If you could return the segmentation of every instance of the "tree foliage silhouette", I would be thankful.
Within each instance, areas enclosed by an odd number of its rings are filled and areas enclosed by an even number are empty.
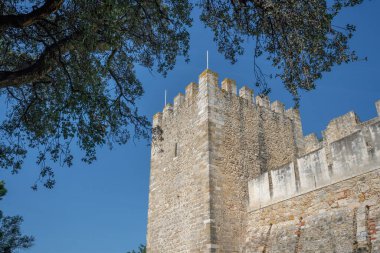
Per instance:
[[[141,244],[138,248],[138,250],[136,251],[134,250],[126,252],[128,253],[146,253],[146,246]]]
[[[32,236],[28,236],[22,235],[20,227],[24,219],[20,216],[7,216],[3,217],[2,211],[0,211],[0,253],[11,253],[17,249],[24,249],[29,248],[33,245],[34,239]],[[7,192],[3,181],[0,181],[0,201]]]
[[[243,43],[249,39],[255,43],[253,70],[257,86],[261,87],[263,94],[268,94],[267,77],[279,77],[298,105],[300,89],[311,90],[315,88],[315,82],[334,65],[357,60],[355,52],[350,50],[348,43],[355,29],[354,25],[336,26],[332,22],[342,8],[360,4],[363,0],[313,0],[307,1],[285,0],[278,1],[266,0],[203,0],[194,5],[191,1],[159,0],[148,1],[82,0],[15,0],[7,1],[1,0],[0,8],[0,94],[6,102],[6,117],[0,126],[0,166],[15,173],[20,170],[29,150],[37,151],[36,162],[41,171],[36,183],[40,182],[50,189],[55,183],[53,165],[72,166],[73,160],[72,146],[76,144],[83,152],[82,160],[88,164],[96,160],[96,148],[105,144],[125,144],[131,137],[148,138],[151,131],[149,121],[138,113],[136,101],[143,93],[143,88],[135,73],[135,66],[142,66],[165,75],[175,66],[177,56],[184,56],[188,61],[189,39],[188,28],[192,25],[191,11],[193,7],[200,8],[202,22],[214,32],[219,51],[232,62],[236,62],[238,56],[244,52]],[[277,72],[270,76],[262,72],[256,60],[260,55],[271,61]]]

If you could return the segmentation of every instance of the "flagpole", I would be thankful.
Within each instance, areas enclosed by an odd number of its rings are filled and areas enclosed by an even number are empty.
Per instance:
[[[206,52],[206,58],[207,66],[207,70],[209,67],[209,62],[208,49]]]

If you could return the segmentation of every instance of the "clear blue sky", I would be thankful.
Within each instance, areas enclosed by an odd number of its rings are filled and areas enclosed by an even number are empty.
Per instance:
[[[98,160],[89,166],[77,161],[72,168],[57,168],[56,173],[57,184],[53,190],[41,189],[34,193],[30,188],[37,176],[38,171],[32,160],[26,161],[24,168],[18,175],[11,175],[2,169],[0,177],[5,179],[8,193],[4,200],[0,202],[1,208],[8,215],[21,214],[25,220],[22,227],[24,233],[36,236],[35,246],[24,252],[37,253],[124,253],[128,250],[135,249],[141,243],[145,243],[147,216],[150,150],[145,141],[116,147],[110,151],[106,147],[99,149]],[[380,1],[366,1],[363,5],[344,11],[335,24],[353,23],[357,25],[357,31],[351,43],[352,48],[360,55],[369,57],[367,62],[358,62],[333,68],[333,72],[325,74],[323,80],[319,81],[315,91],[302,94],[301,107],[304,134],[315,132],[319,135],[331,119],[352,110],[356,112],[363,121],[375,117],[376,113],[374,102],[380,98],[380,15]],[[168,89],[168,101],[172,101],[173,97],[179,92],[183,92],[186,85],[192,81],[198,82],[198,75],[206,68],[205,53],[209,49],[210,59],[210,68],[219,73],[220,79],[228,77],[236,80],[239,88],[245,84],[253,88],[252,53],[249,49],[244,56],[240,57],[238,63],[232,65],[219,54],[213,41],[211,32],[202,26],[195,15],[195,22],[191,30],[191,40],[190,63],[186,64],[183,59],[179,59],[175,69],[165,78],[156,73],[151,73],[143,69],[138,69],[138,75],[145,88],[145,94],[139,103],[140,110],[151,119],[153,114],[162,110],[164,99],[164,90]],[[278,100],[284,102],[287,108],[292,106],[291,96],[282,88],[281,82],[275,80],[271,82],[272,91],[270,95],[271,101]],[[270,71],[268,64],[263,61],[264,69]]]

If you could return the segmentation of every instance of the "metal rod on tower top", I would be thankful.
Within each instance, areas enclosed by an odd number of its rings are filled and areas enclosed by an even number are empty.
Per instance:
[[[165,88],[165,102],[164,106],[166,106],[167,102],[167,90]]]
[[[207,61],[206,59],[207,65],[207,70],[208,68],[208,67],[209,63],[208,65],[209,60],[207,59],[209,59],[208,54],[208,49],[206,52],[206,57]]]

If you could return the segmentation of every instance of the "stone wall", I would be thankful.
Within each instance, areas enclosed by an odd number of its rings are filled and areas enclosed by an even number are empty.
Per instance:
[[[295,177],[295,167],[293,162],[274,170],[265,173],[249,182],[250,202],[251,209],[261,208],[325,186],[331,184],[365,173],[378,168],[380,163],[380,119],[371,124],[363,126],[362,129],[347,136],[328,145],[332,159],[332,164],[328,166],[325,148],[316,150],[296,159],[299,177]],[[269,174],[272,179],[272,184],[269,184],[268,180]],[[272,195],[261,193],[274,191]]]
[[[236,95],[236,85],[231,79],[222,81],[222,90],[215,85],[210,88],[210,113],[209,117],[210,127],[210,141],[209,145],[211,150],[210,169],[211,221],[213,244],[216,252],[239,252],[246,232],[248,185],[249,180],[291,161],[296,155],[295,131],[293,121],[286,116],[278,101],[276,107],[272,108],[267,98],[256,97],[254,104],[252,99],[247,100]]]
[[[262,174],[249,182],[249,214],[247,230],[243,252],[380,252],[380,239],[378,235],[380,231],[380,116],[367,122],[360,123],[354,113],[350,113],[332,121],[324,133],[332,142],[324,140],[325,146],[296,159],[299,177],[295,177],[295,169],[294,162]],[[269,185],[268,178],[270,173],[273,184]],[[329,165],[326,148],[330,155],[331,162]],[[269,188],[273,188],[273,195],[269,194]]]
[[[208,220],[210,212],[209,203],[209,186],[207,122],[207,114],[196,84],[192,83],[186,88],[186,96],[181,94],[175,98],[174,107],[168,104],[162,113],[155,114],[153,122],[154,126],[162,128],[162,141],[157,140],[152,143],[150,185],[148,218],[147,251],[152,253],[167,252],[205,252],[210,239],[210,229],[203,223]]]
[[[155,126],[159,126],[163,131],[163,140],[152,144],[150,195],[148,218],[148,233],[147,238],[148,252],[238,252],[245,237],[248,201],[248,181],[261,174],[293,160],[297,154],[297,138],[303,138],[298,111],[292,110],[284,111],[284,106],[278,101],[271,104],[267,98],[256,97],[254,102],[252,90],[244,86],[237,96],[236,82],[226,78],[222,83],[222,88],[218,87],[218,74],[206,69],[199,77],[199,86],[192,82],[186,89],[186,95],[179,94],[174,101],[174,107],[167,105],[161,113],[155,114],[153,122]]]
[[[343,253],[350,252],[380,252],[380,242],[378,234],[380,233],[380,168],[370,172],[333,184],[257,210],[249,212],[248,227],[242,252],[282,252],[339,252]]]
[[[192,83],[187,86],[185,95],[179,94],[174,100],[174,106],[167,105],[162,112],[154,115],[153,126],[163,130],[162,140],[156,139],[152,144],[147,243],[148,253],[209,252],[370,252],[362,250],[380,250],[376,236],[379,226],[380,209],[378,205],[380,193],[379,171],[380,157],[380,117],[361,123],[353,112],[349,113],[331,121],[323,133],[324,139],[320,142],[314,134],[303,136],[301,121],[298,111],[293,109],[285,110],[283,104],[277,101],[271,103],[267,97],[253,97],[253,91],[246,87],[240,88],[238,95],[235,81],[226,78],[218,87],[218,75],[207,68],[199,77],[199,85]],[[380,101],[375,105],[380,115]]]

